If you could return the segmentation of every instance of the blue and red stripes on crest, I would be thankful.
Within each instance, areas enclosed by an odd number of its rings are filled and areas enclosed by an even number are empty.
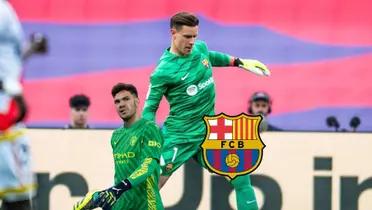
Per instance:
[[[259,139],[257,131],[258,123],[258,119],[249,119],[244,117],[239,119],[226,119],[222,117],[216,119],[208,119],[208,123],[210,127],[210,132],[207,140],[214,140],[218,141],[227,140],[241,140],[246,141]],[[257,163],[259,153],[258,149],[249,150],[237,149],[208,149],[206,152],[208,161],[214,168],[220,171],[226,172],[237,173],[245,171],[253,166]],[[239,159],[239,164],[235,167],[229,167],[224,159],[230,154],[234,154],[238,155]]]

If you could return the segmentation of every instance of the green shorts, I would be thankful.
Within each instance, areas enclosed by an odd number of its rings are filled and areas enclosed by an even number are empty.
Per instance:
[[[161,176],[169,176],[181,166],[185,163],[192,158],[196,160],[201,166],[205,168],[205,165],[202,156],[202,151],[200,146],[202,142],[193,142],[179,143],[172,141],[166,141],[164,143],[160,160],[161,172]]]

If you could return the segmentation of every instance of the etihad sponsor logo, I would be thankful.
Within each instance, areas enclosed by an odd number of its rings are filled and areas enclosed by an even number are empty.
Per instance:
[[[124,153],[114,153],[114,157],[115,161],[117,159],[124,159],[133,158],[135,157],[135,153],[133,152],[128,152]]]

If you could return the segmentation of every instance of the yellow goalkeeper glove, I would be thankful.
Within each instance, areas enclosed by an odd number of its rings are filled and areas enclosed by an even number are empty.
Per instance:
[[[73,210],[90,210],[98,207],[99,197],[99,192],[88,192],[85,197],[81,201],[77,203],[73,206]]]
[[[240,67],[257,75],[264,76],[270,76],[271,72],[270,71],[264,64],[257,60],[249,59],[243,59],[235,58],[234,62],[234,66]]]

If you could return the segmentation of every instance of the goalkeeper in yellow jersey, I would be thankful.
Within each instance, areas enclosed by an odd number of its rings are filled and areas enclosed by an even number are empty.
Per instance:
[[[235,58],[226,54],[214,51],[210,51],[205,43],[201,41],[197,41],[199,19],[192,14],[186,12],[182,12],[173,16],[170,21],[171,43],[171,47],[165,50],[156,68],[151,75],[149,92],[144,106],[143,115],[144,119],[154,120],[160,102],[164,94],[168,101],[170,108],[170,113],[164,124],[162,130],[164,138],[164,144],[161,157],[162,175],[160,179],[160,187],[163,186],[174,171],[191,158],[197,159],[200,165],[204,166],[200,145],[204,139],[206,131],[203,119],[204,115],[213,115],[215,106],[215,89],[214,80],[212,76],[212,66],[234,66],[239,67],[259,75],[269,76],[270,72],[265,65],[256,60],[243,59]],[[258,210],[254,191],[251,185],[249,175],[244,175],[236,178],[230,181],[236,192],[238,210]]]
[[[137,107],[139,102],[137,90],[134,86],[129,84],[119,83],[112,88],[112,94],[117,112],[124,122],[123,126],[115,130],[111,139],[115,169],[115,182],[114,186],[102,191],[88,193],[86,197],[74,206],[74,210],[93,209],[99,207],[104,209],[125,210],[162,210],[164,209],[159,192],[158,183],[160,169],[159,164],[161,149],[163,142],[160,130],[154,122],[144,119],[140,119],[137,115]]]

